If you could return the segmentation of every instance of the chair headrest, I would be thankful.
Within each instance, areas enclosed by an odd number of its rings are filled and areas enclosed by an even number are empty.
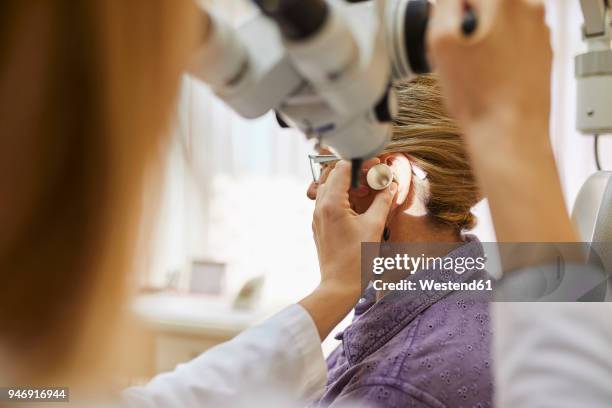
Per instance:
[[[572,218],[579,231],[581,238],[584,242],[612,242],[612,171],[600,171],[590,176],[582,187],[577,197],[572,213]]]

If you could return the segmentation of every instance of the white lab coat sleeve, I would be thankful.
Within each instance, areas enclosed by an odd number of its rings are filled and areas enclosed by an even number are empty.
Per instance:
[[[180,365],[172,372],[158,375],[145,386],[127,389],[123,394],[124,404],[130,407],[192,407],[257,405],[257,398],[269,400],[272,393],[277,393],[287,400],[304,401],[318,396],[322,391],[327,379],[327,372],[317,329],[309,314],[299,305],[292,305],[260,324],[248,329],[230,341],[212,348],[190,362]]]
[[[492,304],[495,392],[496,406],[501,408],[544,407],[566,408],[587,407],[595,408],[612,406],[612,305],[608,302],[593,303],[557,302],[524,303],[512,302],[498,302]]]

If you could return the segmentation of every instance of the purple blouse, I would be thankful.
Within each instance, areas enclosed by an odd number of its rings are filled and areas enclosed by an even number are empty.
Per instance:
[[[319,407],[356,405],[370,407],[492,407],[493,390],[491,368],[490,345],[491,336],[487,297],[473,292],[447,291],[393,292],[375,303],[375,291],[370,287],[355,308],[355,318],[350,326],[335,337],[343,342],[327,359],[329,378],[324,395],[313,405]],[[443,282],[465,282],[489,278],[485,271],[471,270],[460,275],[450,271],[422,271],[416,276]],[[481,244],[475,236],[466,236],[467,243],[449,253],[447,257],[484,256]]]

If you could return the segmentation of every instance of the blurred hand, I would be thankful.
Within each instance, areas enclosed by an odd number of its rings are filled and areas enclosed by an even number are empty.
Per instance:
[[[545,22],[545,10],[540,0],[438,0],[429,26],[428,37],[429,54],[438,73],[448,109],[462,129],[471,161],[483,192],[489,201],[497,238],[501,242],[573,242],[577,237],[566,208],[549,137],[550,91],[552,55],[549,32]],[[467,38],[460,29],[466,2],[471,6],[478,19],[478,29]]]
[[[550,88],[552,55],[549,32],[544,20],[545,12],[543,4],[538,0],[468,0],[478,19],[478,28],[472,36],[467,37],[460,32],[465,0],[437,0],[429,27],[428,36],[429,53],[436,71],[440,74],[441,83],[445,93],[448,109],[466,133],[466,137],[472,137],[472,130],[491,126],[496,129],[506,124],[514,124],[519,120],[524,123],[537,123],[547,131],[550,105]]]

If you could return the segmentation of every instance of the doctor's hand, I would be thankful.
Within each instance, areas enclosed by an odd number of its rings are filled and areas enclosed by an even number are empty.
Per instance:
[[[299,303],[310,313],[318,328],[321,339],[325,338],[329,333],[348,313],[356,303],[362,291],[361,278],[361,242],[380,242],[393,198],[397,190],[397,183],[392,183],[390,187],[378,193],[369,209],[361,215],[352,210],[349,200],[350,174],[351,164],[346,161],[340,161],[331,172],[323,184],[318,186],[317,195],[312,227],[318,254],[321,276],[321,282],[318,288],[309,296]]]
[[[471,161],[483,193],[489,200],[497,238],[501,242],[571,242],[577,239],[565,206],[549,136],[550,94],[552,55],[549,30],[545,22],[545,10],[540,0],[437,0],[429,26],[427,36],[429,54],[439,76],[447,107],[462,129]],[[471,36],[466,37],[460,29],[466,3],[470,5],[478,18],[478,27]]]

